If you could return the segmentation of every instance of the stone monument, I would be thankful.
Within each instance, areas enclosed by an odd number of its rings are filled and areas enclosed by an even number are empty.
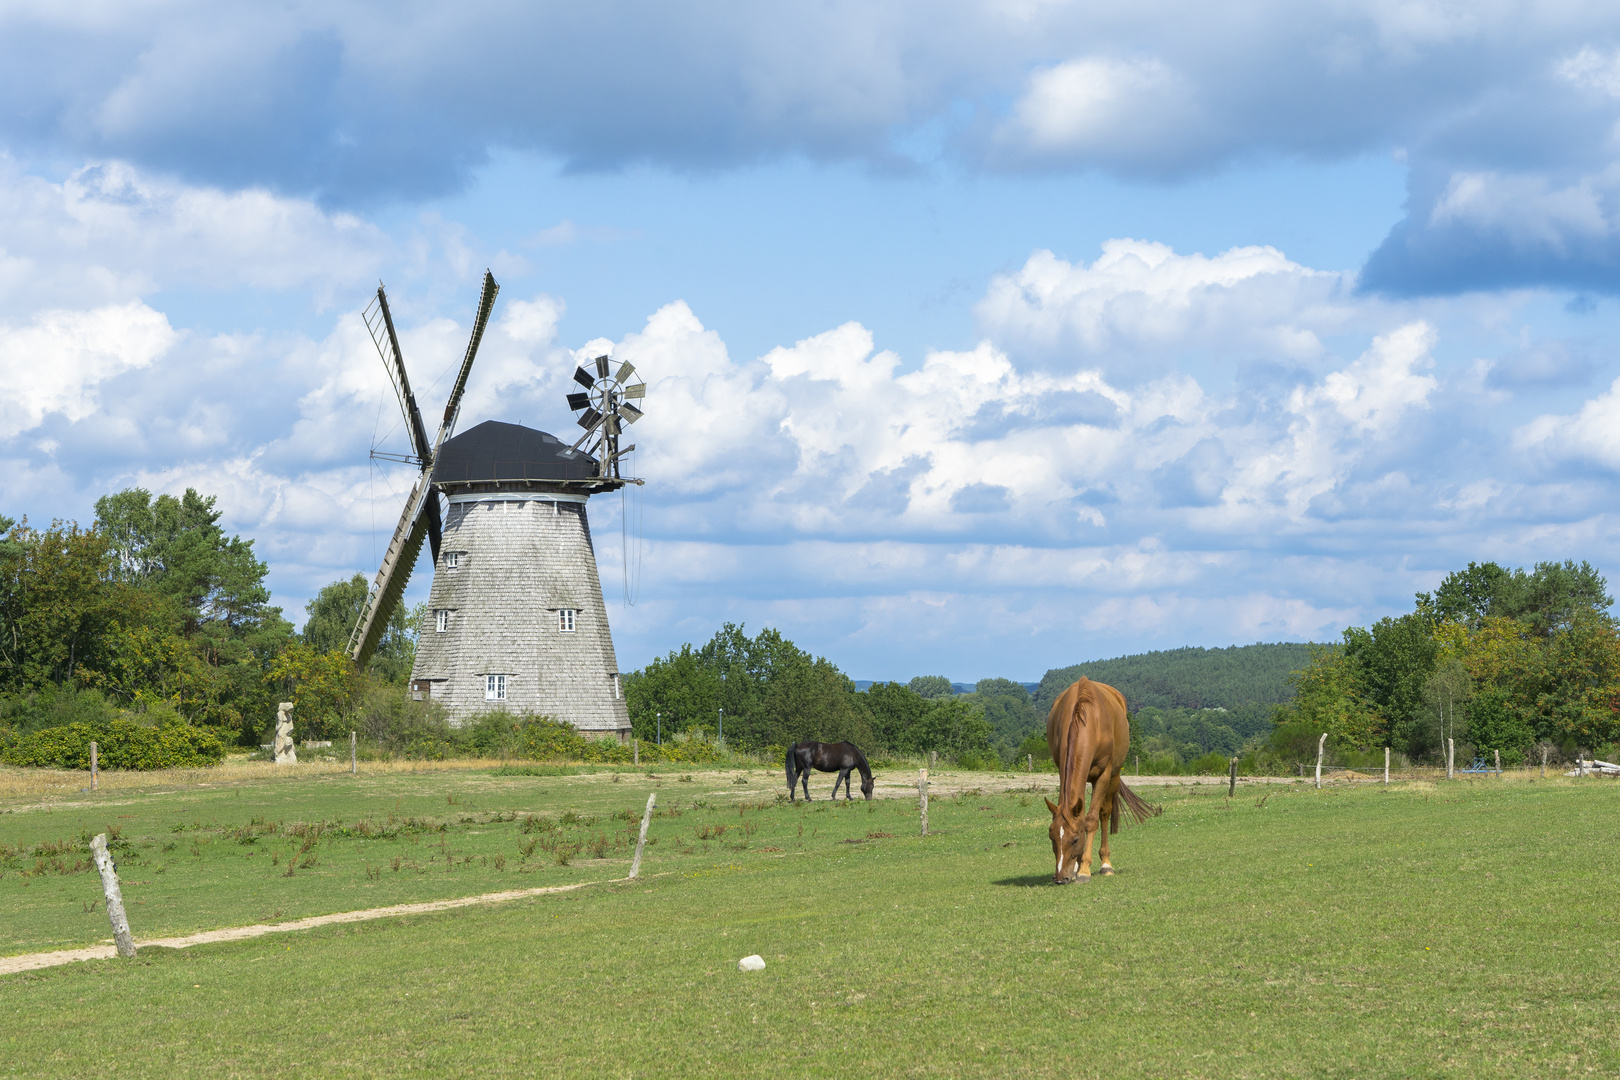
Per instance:
[[[278,706],[276,729],[273,745],[274,760],[277,765],[297,764],[296,748],[293,737],[293,722],[290,714],[294,706],[292,702],[281,702]]]

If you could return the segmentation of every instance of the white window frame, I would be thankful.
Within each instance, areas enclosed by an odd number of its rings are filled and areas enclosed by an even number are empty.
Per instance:
[[[620,675],[616,673],[613,677],[613,685],[614,699],[617,700],[621,698],[621,688]]]
[[[447,632],[450,613],[449,609],[438,609],[434,612],[435,618],[435,632],[439,633],[443,633]]]
[[[507,699],[508,687],[508,676],[504,674],[487,674],[485,678],[485,701],[503,701]]]
[[[577,609],[564,608],[558,609],[559,621],[559,631],[566,633],[576,632],[577,626]]]
[[[446,569],[457,569],[459,564],[459,551],[448,551],[444,555]]]

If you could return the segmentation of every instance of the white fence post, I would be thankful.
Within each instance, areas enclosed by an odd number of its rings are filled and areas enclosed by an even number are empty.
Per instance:
[[[357,732],[351,730],[351,775],[357,775]]]
[[[98,784],[98,746],[96,741],[92,740],[90,744],[90,755],[91,791],[97,790]]]
[[[1319,740],[1318,756],[1316,764],[1315,775],[1315,788],[1321,789],[1321,774],[1323,758],[1325,750],[1325,741],[1327,737],[1327,733],[1322,733]]]
[[[1384,768],[1383,783],[1386,788],[1389,782],[1390,758],[1390,747],[1385,748]]]
[[[106,909],[112,928],[118,955],[127,959],[136,957],[136,950],[123,904],[114,863],[107,847],[107,837],[104,832],[93,838],[91,844],[94,862],[100,874],[104,890]]]
[[[651,814],[655,806],[656,792],[649,795],[640,828],[640,832],[629,875],[630,880],[636,878],[638,874],[647,837]]]
[[[1541,752],[1541,759],[1540,778],[1545,780],[1545,771],[1548,753],[1547,748],[1543,745]]]
[[[1446,758],[1447,780],[1453,779],[1454,771],[1454,739],[1448,738]]]
[[[918,785],[920,797],[920,810],[921,836],[928,836],[928,769],[920,769]]]

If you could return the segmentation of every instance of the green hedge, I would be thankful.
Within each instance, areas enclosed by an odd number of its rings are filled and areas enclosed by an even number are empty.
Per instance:
[[[476,715],[459,727],[423,721],[399,732],[392,740],[394,751],[411,760],[440,760],[462,756],[543,761],[569,761],[606,764],[631,764],[634,748],[615,739],[588,739],[570,724],[544,716],[497,711]],[[710,763],[729,760],[729,756],[710,742],[696,737],[658,744],[641,743],[640,758],[642,765]]]
[[[153,727],[144,727],[122,717],[99,723],[73,723],[21,736],[0,751],[0,758],[10,765],[89,770],[90,741],[97,741],[99,767],[107,769],[151,770],[184,767],[214,766],[225,757],[226,747],[212,730],[190,726],[177,718]]]

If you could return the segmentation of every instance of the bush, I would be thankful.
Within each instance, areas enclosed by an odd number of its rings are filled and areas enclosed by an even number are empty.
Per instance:
[[[225,745],[211,729],[191,726],[172,711],[166,711],[155,726],[143,726],[122,715],[99,723],[76,722],[18,737],[0,755],[10,765],[89,770],[91,741],[97,742],[99,767],[110,769],[148,770],[216,765],[225,756]]]

